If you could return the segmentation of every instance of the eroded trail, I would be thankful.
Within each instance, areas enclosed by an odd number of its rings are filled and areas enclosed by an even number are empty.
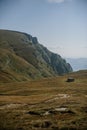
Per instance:
[[[70,94],[56,94],[58,95],[54,95],[49,98],[49,97],[42,100],[39,100],[39,102],[37,97],[34,97],[38,100],[36,100],[33,98],[31,102],[31,98],[33,97],[23,96],[22,98],[22,95],[19,99],[19,96],[11,96],[10,95],[10,100],[8,100],[9,97],[7,96],[3,96],[3,99],[6,100],[6,105],[5,103],[0,105],[0,109],[2,110],[3,109],[13,109],[22,107],[26,107],[26,106],[30,108],[31,108],[35,107],[33,108],[38,107],[41,105],[47,106],[47,104],[50,105],[50,104],[54,104],[56,110],[57,105],[56,107],[56,104],[59,104],[60,107],[62,104],[65,104],[68,106],[69,105],[76,102],[77,106],[78,105],[80,101],[79,99],[78,101],[79,97],[77,97],[73,94],[74,95]],[[87,95],[84,95],[85,101],[87,97]],[[27,103],[26,101],[27,98]],[[69,104],[66,103],[71,103]],[[21,101],[20,99],[21,97]],[[62,108],[61,110],[63,110]]]
[[[33,104],[34,107],[39,104],[45,103],[49,103],[62,99],[67,99],[71,97],[71,95],[65,94],[59,94],[57,95],[56,95],[49,99],[49,98],[43,101],[35,103],[31,102],[33,103],[27,103],[29,104],[25,103],[11,103],[5,104],[0,106],[0,109],[11,109],[25,106],[27,105],[32,106]],[[14,96],[14,98],[15,98],[15,97]],[[15,100],[15,102],[16,102],[16,101]]]

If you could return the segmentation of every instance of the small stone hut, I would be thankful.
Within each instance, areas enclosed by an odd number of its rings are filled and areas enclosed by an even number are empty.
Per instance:
[[[67,78],[66,82],[74,82],[76,80],[72,77],[68,77],[70,78]]]

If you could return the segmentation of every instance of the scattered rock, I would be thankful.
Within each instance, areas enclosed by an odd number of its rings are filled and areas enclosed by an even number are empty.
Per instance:
[[[66,108],[55,108],[55,111],[66,111],[68,109]]]
[[[41,116],[48,116],[49,115],[61,113],[62,114],[66,113],[71,114],[75,114],[73,111],[68,109],[69,108],[64,107],[60,107],[58,108],[54,108],[46,110],[34,111],[29,111],[27,114]]]
[[[66,110],[68,111],[60,111],[63,115],[65,113],[70,114],[74,114],[76,113],[71,110]]]
[[[71,110],[68,110],[67,113],[74,114],[76,113]]]
[[[47,112],[43,113],[43,116],[46,116],[50,114],[50,111],[45,111]]]

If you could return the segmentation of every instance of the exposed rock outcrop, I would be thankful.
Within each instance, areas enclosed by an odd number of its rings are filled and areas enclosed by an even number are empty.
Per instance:
[[[12,76],[11,78],[18,81],[23,80],[35,79],[37,78],[53,76],[60,75],[71,72],[72,70],[72,66],[71,68],[70,64],[66,63],[65,59],[63,59],[60,55],[56,54],[55,54],[50,51],[45,47],[39,43],[36,37],[32,37],[31,35],[24,33],[13,31],[4,30],[0,30],[0,73],[2,73],[1,71],[8,73],[8,75]],[[5,76],[4,77],[5,79]]]

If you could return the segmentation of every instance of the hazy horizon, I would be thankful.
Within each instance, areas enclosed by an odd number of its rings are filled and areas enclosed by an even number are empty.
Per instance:
[[[1,0],[0,3],[0,29],[11,30],[19,31],[21,32],[25,32],[33,36],[35,36],[37,37],[39,42],[45,46],[50,50],[53,52],[57,53],[66,58],[87,58],[87,11],[87,1],[85,0],[14,0],[16,1],[10,0]]]

